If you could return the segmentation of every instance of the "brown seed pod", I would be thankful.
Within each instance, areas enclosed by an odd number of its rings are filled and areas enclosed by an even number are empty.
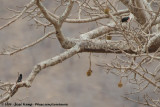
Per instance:
[[[92,72],[92,71],[93,70],[89,69],[86,74],[88,75],[86,76],[91,76]]]
[[[110,9],[107,7],[104,9],[104,13],[106,14],[109,14]]]
[[[108,35],[106,37],[107,40],[111,40],[112,38],[112,36]]]
[[[123,85],[121,81],[121,79],[118,84],[119,89],[120,88],[124,86]]]

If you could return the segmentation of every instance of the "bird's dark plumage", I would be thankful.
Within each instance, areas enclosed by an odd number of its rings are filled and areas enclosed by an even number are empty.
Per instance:
[[[22,80],[22,74],[20,74],[17,80],[17,82],[21,82]]]
[[[126,22],[131,18],[127,17],[123,17],[125,18],[122,18],[121,22]]]

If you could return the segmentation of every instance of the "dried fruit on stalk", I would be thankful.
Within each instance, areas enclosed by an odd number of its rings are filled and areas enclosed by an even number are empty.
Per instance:
[[[91,76],[92,72],[92,71],[93,70],[89,69],[86,74],[88,75],[86,76]]]
[[[124,86],[123,85],[121,81],[121,79],[118,84],[119,89],[120,88]]]

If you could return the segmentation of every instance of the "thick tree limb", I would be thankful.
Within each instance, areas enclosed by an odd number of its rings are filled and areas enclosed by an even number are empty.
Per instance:
[[[137,21],[138,22],[142,25],[146,23],[149,19],[150,17],[148,12],[146,10],[145,12],[145,7],[143,3],[144,3],[143,0],[136,0],[132,1],[134,2],[134,5],[131,1],[130,3],[131,0],[120,0],[130,11],[135,17],[136,17]]]
[[[160,39],[160,34],[158,34],[156,35],[150,39],[147,45],[148,50],[149,52],[153,52],[157,51],[157,50],[160,46],[160,41],[159,43]]]
[[[10,92],[5,96],[1,98],[3,99],[0,99],[0,104],[6,101],[12,97],[18,90],[19,88],[24,87],[31,87],[31,85],[34,80],[39,72],[44,69],[50,66],[53,66],[59,63],[60,63],[65,60],[76,54],[80,51],[80,49],[78,45],[77,45],[72,48],[59,55],[47,60],[43,61],[36,65],[26,80],[16,84],[16,83],[14,84],[10,90]]]
[[[160,7],[158,10],[158,11],[153,19],[144,29],[145,33],[147,30],[151,30],[149,29],[153,26],[151,26],[156,20],[159,15],[160,11]]]
[[[116,57],[110,64],[106,63],[108,72],[117,71],[115,74],[121,77],[121,78],[126,77],[128,82],[132,79],[132,84],[138,85],[137,93],[141,91],[150,85],[153,87],[160,89],[160,87],[156,80],[154,73],[147,70],[144,66],[153,60],[158,60],[160,59],[158,55],[156,55],[160,46],[160,34],[157,34],[157,32],[150,32],[153,26],[160,23],[159,12],[160,14],[160,7],[157,13],[152,10],[147,0],[119,0],[129,9],[125,10],[121,10],[117,11],[118,8],[112,4],[107,4],[112,6],[111,11],[104,12],[105,2],[100,2],[97,0],[80,1],[72,0],[66,0],[60,1],[58,0],[54,1],[58,3],[62,6],[66,6],[64,12],[59,16],[54,13],[50,11],[43,5],[42,0],[33,0],[21,11],[13,11],[17,14],[18,12],[19,14],[12,17],[13,20],[0,28],[0,29],[4,28],[19,19],[25,12],[31,19],[35,20],[36,24],[44,27],[44,29],[52,27],[55,32],[50,32],[34,42],[30,44],[16,50],[9,52],[8,50],[0,54],[3,55],[11,55],[21,51],[35,45],[51,35],[55,33],[61,45],[65,49],[69,49],[64,52],[54,57],[41,62],[35,65],[33,69],[27,79],[21,82],[7,83],[0,83],[0,89],[5,92],[1,95],[0,103],[4,102],[8,100],[17,92],[19,88],[24,87],[29,88],[38,74],[40,72],[44,69],[54,65],[58,64],[67,59],[80,52],[85,52],[108,53],[114,53]],[[93,22],[93,21],[97,22],[98,27],[94,29],[82,34],[80,34],[78,38],[65,37],[65,33],[62,33],[62,27],[63,23],[84,23]],[[122,23],[121,20],[122,16],[128,16],[129,12],[133,13],[136,18],[137,18],[137,22],[126,17],[126,21]],[[99,19],[104,19],[106,18],[110,19],[107,21],[113,21],[115,22],[102,24],[101,20],[99,24]],[[78,3],[78,8],[73,11],[72,10],[74,2]],[[115,53],[122,53],[123,57],[121,58]],[[72,15],[74,11],[78,11],[78,13]],[[111,12],[114,7],[115,13]],[[141,86],[146,83],[145,88]],[[151,52],[155,52],[154,55],[150,54]],[[57,7],[54,11],[61,8]],[[32,5],[36,5],[35,9]],[[81,16],[86,18],[81,19]],[[102,26],[99,27],[99,25],[104,25]],[[149,19],[152,17],[154,19]],[[153,17],[151,16],[156,15]]]
[[[114,31],[118,29],[116,28],[114,23],[111,23],[106,26],[103,26],[95,29],[86,33],[80,35],[80,38],[84,40],[88,39],[92,39],[102,35],[106,33],[109,33],[110,31]]]
[[[41,70],[46,68],[50,66],[53,66],[59,63],[60,63],[65,60],[76,54],[80,51],[80,47],[77,45],[72,48],[59,55],[52,58],[39,63],[39,64],[36,65],[32,71],[29,76],[26,80],[26,82],[27,86],[31,86],[32,83],[36,76]]]
[[[61,26],[64,21],[68,16],[70,13],[73,6],[73,3],[75,3],[71,0],[69,0],[69,3],[63,14],[59,17],[59,26]]]
[[[124,51],[128,53],[134,54],[137,53],[133,51],[127,44],[127,42],[123,41],[118,41],[98,40],[94,39],[96,40],[87,40],[83,42],[83,40],[80,45],[80,46],[82,50],[81,52],[88,52],[103,53],[115,53],[113,52],[118,53],[122,53]]]
[[[40,1],[41,0],[35,0],[36,2],[36,4],[43,14],[45,18],[57,28],[58,26],[57,20],[49,15],[49,11],[44,7]]]
[[[36,0],[36,3],[39,8],[43,14],[46,19],[51,23],[54,25],[56,31],[56,35],[62,46],[63,48],[63,42],[65,41],[65,37],[63,36],[61,31],[60,28],[59,23],[58,25],[58,20],[53,17],[50,15],[48,10],[44,7],[40,1],[41,0]]]

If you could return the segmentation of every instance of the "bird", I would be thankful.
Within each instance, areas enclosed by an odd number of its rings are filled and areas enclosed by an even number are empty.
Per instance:
[[[21,82],[22,80],[22,74],[20,74],[17,80],[17,82]]]
[[[130,18],[131,17],[125,17],[121,19],[121,22],[128,22]]]

